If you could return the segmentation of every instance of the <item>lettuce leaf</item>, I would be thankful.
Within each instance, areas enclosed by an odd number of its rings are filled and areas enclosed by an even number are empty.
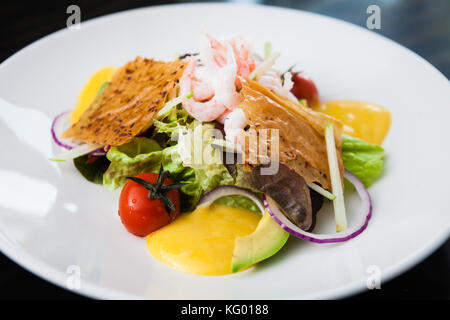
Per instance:
[[[136,137],[124,145],[111,147],[107,154],[107,158],[111,163],[103,176],[103,185],[107,188],[113,190],[126,183],[126,176],[133,176],[145,172],[158,172],[161,161],[162,154],[162,150],[158,143],[151,139],[143,137]]]
[[[153,119],[153,123],[155,128],[155,133],[160,134],[165,133],[174,141],[176,140],[175,137],[178,133],[179,126],[188,126],[195,120],[183,109],[179,109],[177,108],[172,110],[172,112],[164,118],[160,120]]]
[[[214,125],[210,124],[203,124],[197,121],[195,121],[186,126],[179,126],[178,131],[178,143],[177,147],[178,153],[182,162],[183,166],[195,169],[196,176],[199,183],[205,193],[220,185],[227,185],[234,184],[234,180],[222,162],[222,154],[221,150],[214,148],[211,143],[214,138]]]
[[[228,206],[236,208],[246,209],[247,210],[262,214],[257,205],[251,200],[246,197],[238,195],[229,195],[231,196],[227,196],[217,199],[214,203]]]
[[[384,149],[380,146],[368,143],[360,139],[343,134],[342,139],[342,156],[344,168],[356,175],[366,187],[369,187],[374,181],[377,176],[381,173],[383,166]]]
[[[73,161],[76,168],[87,180],[98,184],[102,184],[103,180],[103,174],[107,169],[110,163],[107,158],[103,156],[101,157],[91,157],[88,155],[84,155],[74,159]]]
[[[203,190],[197,178],[196,172],[193,168],[185,167],[183,165],[180,157],[178,153],[177,145],[165,148],[162,152],[161,161],[165,170],[169,172],[169,178],[176,183],[189,183],[180,188],[181,193],[180,197],[181,203],[181,211],[188,211],[193,209],[196,205],[203,193]]]

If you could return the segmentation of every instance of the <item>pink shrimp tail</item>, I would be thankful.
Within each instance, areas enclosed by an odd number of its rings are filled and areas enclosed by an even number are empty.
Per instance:
[[[226,62],[226,58],[227,50],[225,46],[219,41],[207,33],[205,33],[206,37],[208,38],[210,43],[210,47],[215,51],[214,58],[214,60],[219,67],[220,67],[224,66]]]

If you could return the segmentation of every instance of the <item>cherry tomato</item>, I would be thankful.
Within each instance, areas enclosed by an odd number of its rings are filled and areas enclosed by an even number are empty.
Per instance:
[[[130,180],[124,186],[121,193],[119,203],[119,215],[123,224],[129,232],[137,236],[143,237],[170,223],[178,216],[180,208],[180,199],[178,190],[175,189],[162,193],[171,200],[176,210],[168,210],[166,205],[162,198],[158,197],[158,192],[156,192],[156,198],[152,199],[149,196],[149,189],[134,181]],[[155,185],[158,179],[158,174],[152,173],[143,173],[135,177]],[[168,178],[164,178],[163,185],[168,185],[173,183]]]
[[[301,73],[293,73],[292,81],[294,82],[291,92],[298,99],[306,99],[308,103],[308,106],[312,106],[319,102],[319,95],[317,87],[311,79],[307,77],[304,73],[300,72]]]

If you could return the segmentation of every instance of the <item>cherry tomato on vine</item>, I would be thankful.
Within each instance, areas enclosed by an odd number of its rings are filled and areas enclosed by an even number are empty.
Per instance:
[[[178,188],[185,184],[173,184],[171,180],[165,177],[168,172],[164,172],[161,165],[161,169],[159,174],[153,173],[143,173],[133,177],[126,177],[131,180],[126,183],[121,192],[119,203],[119,215],[123,224],[129,232],[137,236],[143,237],[170,223],[178,216],[180,208],[180,200]]]

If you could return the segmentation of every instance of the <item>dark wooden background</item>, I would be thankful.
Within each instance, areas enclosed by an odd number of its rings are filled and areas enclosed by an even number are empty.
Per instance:
[[[423,57],[436,67],[448,78],[450,77],[450,0],[296,0],[264,0],[253,2],[299,9],[331,16],[365,27],[367,17],[366,8],[373,3],[381,7],[381,30],[375,31],[409,48]],[[99,16],[128,9],[159,4],[185,2],[189,1],[100,0],[76,1],[29,1],[17,0],[15,1],[2,1],[0,5],[0,62],[32,42],[50,33],[65,27],[67,17],[66,9],[69,4],[79,4],[82,14],[82,21]],[[370,290],[351,298],[357,299],[404,299],[429,298],[450,299],[450,241],[447,241],[444,245],[424,261],[404,274],[387,283],[382,283],[382,290]],[[0,298],[13,299],[84,299],[82,297],[50,284],[26,271],[0,253]]]

